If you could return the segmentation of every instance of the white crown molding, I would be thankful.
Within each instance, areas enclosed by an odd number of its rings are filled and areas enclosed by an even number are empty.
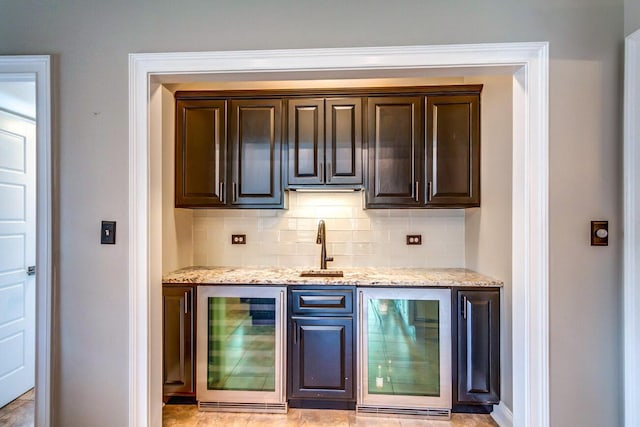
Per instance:
[[[623,278],[624,294],[624,411],[624,425],[629,427],[640,425],[640,410],[638,406],[640,399],[639,389],[640,379],[640,322],[640,201],[640,133],[640,83],[640,29],[626,37],[625,44],[624,114],[624,258]]]
[[[151,320],[155,309],[149,302],[157,297],[157,283],[152,279],[161,277],[161,265],[150,253],[157,250],[158,213],[149,208],[158,203],[158,173],[158,144],[152,143],[157,126],[152,119],[152,91],[157,83],[186,81],[193,76],[205,76],[212,81],[223,81],[233,74],[244,73],[255,75],[257,81],[295,74],[299,77],[319,72],[358,70],[392,74],[400,70],[418,69],[422,70],[449,69],[454,75],[471,71],[500,69],[512,75],[514,84],[513,141],[513,299],[521,309],[513,312],[513,409],[515,425],[547,427],[549,423],[548,225],[548,42],[467,45],[415,46],[328,49],[130,54],[129,61],[130,177],[129,181],[130,235],[129,243],[130,335],[129,391],[130,401],[129,426],[144,426],[159,418],[161,407],[154,381],[162,374],[151,358],[150,348],[158,348],[159,333]]]
[[[0,72],[12,81],[32,81],[35,76],[36,92],[36,137],[37,141],[36,156],[37,181],[36,186],[36,309],[36,373],[35,426],[46,427],[51,424],[52,416],[51,396],[52,390],[52,334],[53,312],[52,301],[53,277],[52,227],[53,197],[52,145],[51,58],[47,55],[36,55],[32,56],[0,56]]]

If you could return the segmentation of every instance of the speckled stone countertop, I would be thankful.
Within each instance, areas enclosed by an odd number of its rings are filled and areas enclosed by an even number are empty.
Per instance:
[[[369,267],[359,268],[328,269],[344,271],[344,277],[300,277],[301,272],[310,269],[298,268],[264,267],[216,267],[192,266],[163,275],[163,283],[168,284],[234,285],[350,285],[364,287],[373,286],[382,287],[386,286],[393,287],[499,287],[503,285],[502,281],[480,274],[471,270],[459,268],[428,269],[414,268],[373,268]]]

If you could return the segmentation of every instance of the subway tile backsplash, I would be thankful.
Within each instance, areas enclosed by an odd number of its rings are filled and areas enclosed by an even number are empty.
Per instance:
[[[326,224],[328,256],[334,256],[334,261],[329,263],[330,268],[370,266],[387,267],[465,267],[465,225],[464,210],[363,210],[363,193],[315,193],[289,192],[289,210],[194,210],[193,217],[194,264],[217,266],[277,266],[319,268],[320,246],[316,244],[316,233],[318,221],[323,218]],[[422,246],[406,246],[406,234],[422,234]],[[231,234],[247,234],[247,245],[231,245]]]

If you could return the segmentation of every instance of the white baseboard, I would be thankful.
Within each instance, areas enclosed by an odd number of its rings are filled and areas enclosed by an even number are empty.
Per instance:
[[[513,416],[511,410],[503,403],[505,402],[500,401],[499,405],[495,405],[492,413],[491,414],[492,417],[500,427],[513,427]]]

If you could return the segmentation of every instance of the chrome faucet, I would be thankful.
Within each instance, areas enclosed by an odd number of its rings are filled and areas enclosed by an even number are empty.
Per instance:
[[[326,252],[326,235],[325,224],[323,220],[320,220],[318,225],[317,238],[316,243],[321,245],[320,269],[327,269],[327,261],[333,261],[333,257],[327,257]]]

